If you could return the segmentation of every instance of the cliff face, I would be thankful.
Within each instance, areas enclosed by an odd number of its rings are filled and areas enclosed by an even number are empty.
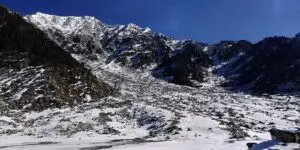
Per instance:
[[[0,94],[1,102],[1,107],[6,108],[25,108],[37,110],[42,110],[51,107],[60,107],[64,105],[73,105],[84,101],[97,100],[111,94],[112,90],[107,84],[93,76],[91,72],[85,68],[68,53],[62,49],[54,42],[47,37],[45,33],[26,21],[19,15],[8,10],[7,8],[0,6],[0,63],[0,86],[1,90]]]

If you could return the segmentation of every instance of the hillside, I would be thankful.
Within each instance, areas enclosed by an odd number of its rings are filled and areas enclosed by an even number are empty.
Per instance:
[[[1,72],[0,76],[1,84],[1,89],[0,98],[2,99],[1,106],[3,109],[16,109],[41,110],[54,107],[61,107],[65,105],[75,106],[75,104],[90,100],[98,100],[109,95],[112,91],[112,88],[102,81],[97,79],[89,70],[85,69],[83,65],[78,62],[68,53],[62,49],[54,42],[48,38],[46,34],[31,24],[28,23],[19,15],[10,11],[6,8],[1,6],[0,22],[1,26],[0,31],[1,36],[0,39],[0,66]]]

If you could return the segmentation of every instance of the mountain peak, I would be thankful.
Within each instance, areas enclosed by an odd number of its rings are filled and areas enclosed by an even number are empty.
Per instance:
[[[24,17],[27,21],[37,25],[39,28],[48,29],[54,29],[59,30],[66,34],[71,34],[71,33],[79,30],[84,32],[91,33],[95,30],[103,27],[104,25],[101,21],[94,17],[88,16],[79,17],[77,16],[61,16],[46,14],[47,13],[36,12],[38,13],[32,15],[28,15]]]
[[[143,32],[145,33],[153,31],[150,29],[152,28],[147,27],[146,27]]]
[[[70,18],[77,19],[92,20],[94,20],[101,21],[96,18],[92,16],[66,16],[54,15],[41,12],[37,12],[34,14],[28,16],[36,16],[48,18],[57,18],[66,19]]]
[[[141,29],[142,28],[137,25],[133,23],[129,23],[127,26],[127,27],[132,28],[137,28]]]
[[[144,29],[137,25],[133,23],[129,23],[126,27],[127,30],[132,31],[143,31]]]

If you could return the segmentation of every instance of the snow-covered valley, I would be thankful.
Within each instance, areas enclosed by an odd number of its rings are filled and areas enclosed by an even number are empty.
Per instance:
[[[69,149],[92,150],[101,149],[118,150],[122,149],[145,150],[151,149],[194,150],[243,150],[248,149],[247,144],[256,143],[251,150],[276,149],[296,150],[300,144],[283,143],[272,140],[269,130],[273,128],[292,130],[299,130],[300,124],[300,95],[287,93],[271,94],[265,89],[260,95],[241,90],[237,91],[220,85],[229,80],[241,75],[254,68],[262,72],[252,72],[251,80],[244,79],[246,85],[259,88],[264,87],[273,67],[260,66],[264,59],[260,60],[261,51],[257,51],[253,54],[248,52],[247,48],[253,46],[247,42],[226,42],[214,45],[210,45],[187,40],[179,41],[152,31],[148,28],[144,29],[133,24],[125,25],[107,25],[93,17],[64,17],[38,13],[33,15],[24,17],[28,24],[24,21],[32,30],[38,38],[45,39],[39,48],[35,43],[29,48],[37,48],[42,51],[40,55],[33,55],[31,49],[20,54],[18,42],[12,42],[16,47],[9,45],[4,54],[0,50],[1,62],[0,85],[1,91],[0,96],[5,97],[0,102],[0,149]],[[286,70],[294,74],[290,76],[292,81],[295,77],[295,85],[285,88],[297,93],[297,67],[300,63],[296,62]],[[22,39],[23,30],[16,30],[15,36]],[[276,87],[288,81],[284,76],[281,83],[270,84]],[[55,48],[57,54],[49,53],[50,57],[42,55]],[[14,26],[15,13],[7,12],[10,17]],[[282,64],[289,65],[295,61],[292,60]],[[2,41],[12,41],[9,36]],[[69,67],[60,67],[70,62]],[[10,51],[9,47],[14,47],[16,51]],[[291,41],[285,38],[282,43]],[[155,76],[153,72],[158,72],[159,76]],[[20,105],[15,109],[15,103]],[[35,58],[40,56],[42,61]],[[8,31],[15,31],[7,27]],[[270,48],[271,52],[277,52]]]

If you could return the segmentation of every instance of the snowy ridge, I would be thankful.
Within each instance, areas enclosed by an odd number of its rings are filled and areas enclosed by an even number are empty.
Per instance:
[[[161,58],[150,58],[157,53],[161,53],[163,55],[167,55],[164,49],[175,49],[173,40],[164,37],[164,39],[160,40],[162,36],[153,32],[148,27],[144,29],[134,24],[122,25],[106,25],[99,20],[93,17],[73,17],[75,16],[65,17],[39,13],[23,17],[29,22],[34,24],[47,33],[49,37],[62,47],[69,52],[76,58],[82,58],[78,61],[85,62],[91,60],[100,64],[108,63],[116,61],[116,63],[120,63],[127,66],[140,68],[149,66],[149,63],[153,65],[162,62]],[[156,52],[151,49],[159,48],[163,52]],[[150,62],[144,62],[143,61],[147,56]],[[144,63],[148,63],[145,66]]]

